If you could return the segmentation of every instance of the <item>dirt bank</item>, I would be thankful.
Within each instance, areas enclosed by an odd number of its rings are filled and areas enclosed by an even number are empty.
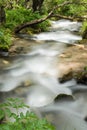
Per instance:
[[[83,40],[81,41],[80,42],[80,43],[69,47],[65,49],[65,51],[61,54],[59,56],[59,61],[58,66],[57,64],[59,71],[60,69],[60,74],[59,78],[61,82],[63,82],[72,78],[78,79],[76,80],[81,83],[86,83],[87,85],[87,80],[86,82],[87,78],[87,40]]]

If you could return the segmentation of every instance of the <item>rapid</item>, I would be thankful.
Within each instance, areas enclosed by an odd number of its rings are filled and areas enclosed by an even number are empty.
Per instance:
[[[75,42],[82,39],[82,37],[77,33],[80,31],[81,23],[79,22],[70,22],[72,21],[62,19],[62,20],[55,21],[51,21],[52,25],[49,30],[51,31],[47,32],[43,32],[39,34],[35,34],[32,38],[32,40],[38,43],[36,46],[30,46],[30,51],[26,54],[22,54],[17,57],[13,58],[12,62],[10,66],[3,69],[0,69],[0,100],[1,102],[5,100],[9,97],[19,97],[23,99],[25,103],[29,105],[32,111],[36,113],[38,117],[43,118],[41,117],[46,117],[48,121],[55,125],[56,129],[57,130],[87,130],[87,124],[86,120],[87,116],[87,86],[83,85],[78,85],[74,79],[71,80],[64,83],[60,83],[58,79],[59,75],[60,77],[60,72],[57,66],[57,64],[59,61],[58,57],[64,50],[68,46],[75,44],[77,43]]]

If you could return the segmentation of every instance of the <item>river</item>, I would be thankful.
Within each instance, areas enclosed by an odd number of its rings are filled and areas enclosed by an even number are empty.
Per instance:
[[[63,52],[66,47],[71,45],[76,44],[75,42],[82,39],[78,34],[79,30],[80,32],[81,23],[77,22],[72,22],[68,20],[64,20],[55,21],[51,21],[52,25],[49,32],[43,32],[39,34],[35,34],[31,39],[36,42],[37,42],[37,46],[30,46],[30,51],[26,54],[19,55],[19,56],[15,58],[14,57],[10,66],[0,70],[1,73],[0,78],[0,101],[4,101],[8,97],[19,97],[23,99],[25,103],[29,105],[30,107],[40,118],[45,117],[52,123],[56,126],[56,130],[87,130],[87,124],[86,120],[87,112],[87,86],[83,85],[78,85],[74,79],[64,83],[59,83],[58,78],[59,73],[58,66],[56,69],[56,65],[58,62],[58,56]],[[24,36],[26,35],[21,35]]]

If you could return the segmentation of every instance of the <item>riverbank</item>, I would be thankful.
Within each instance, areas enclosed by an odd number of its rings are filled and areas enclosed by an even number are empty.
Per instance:
[[[9,52],[4,52],[2,53],[1,51],[0,56],[0,68],[4,69],[5,67],[9,67],[10,65],[13,61],[13,59],[14,59],[19,56],[30,52],[31,48],[31,46],[36,46],[40,43],[41,44],[43,43],[41,42],[34,41],[29,39],[29,40],[25,38],[24,40],[24,38],[20,38],[15,36],[15,37],[12,38],[12,44],[8,51]]]
[[[56,68],[58,68],[59,73],[58,77],[60,81],[60,82],[64,82],[73,78],[77,80],[77,82],[85,84],[87,84],[87,40],[85,39],[86,40],[78,41],[79,42],[74,45],[71,45],[66,48],[63,53],[58,56],[59,61],[56,65]],[[18,56],[22,54],[25,54],[31,50],[30,46],[35,46],[39,44],[39,43],[41,44],[44,42],[39,42],[31,40],[30,41],[28,40],[16,37],[17,38],[13,38],[13,43],[10,49],[9,50],[9,55],[5,57],[1,57],[0,60],[0,66],[2,69],[6,67],[10,66],[10,65],[13,61],[14,57]]]
[[[59,55],[59,59],[58,68],[60,71],[60,77],[59,75],[60,82],[63,82],[69,80],[73,78],[77,80],[78,84],[79,83],[87,84],[87,41],[86,39],[81,41],[80,41],[74,45],[67,48],[65,50],[63,53]]]

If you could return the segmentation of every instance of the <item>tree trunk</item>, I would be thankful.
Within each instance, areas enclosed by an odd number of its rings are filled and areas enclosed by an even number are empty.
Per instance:
[[[40,11],[41,8],[44,0],[32,0],[33,3],[32,6],[34,13],[36,11]]]
[[[4,6],[1,6],[0,9],[0,24],[4,24],[6,21],[6,14],[5,13]]]

